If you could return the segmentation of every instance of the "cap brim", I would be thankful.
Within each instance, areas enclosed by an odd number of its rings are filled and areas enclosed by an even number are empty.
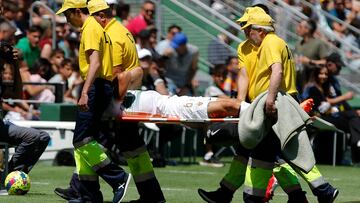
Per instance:
[[[63,8],[59,8],[61,9],[57,11],[56,14],[57,15],[58,15],[64,12],[70,8],[67,7],[61,7]]]
[[[170,46],[175,49],[179,47],[180,46],[176,43],[172,42],[171,41]]]
[[[248,16],[246,15],[244,15],[235,22],[239,23],[244,22],[248,20]]]
[[[94,15],[93,14],[107,9],[110,8],[108,5],[102,5],[97,7],[93,10],[91,12],[89,8],[89,11],[90,15]]]
[[[240,28],[243,30],[251,25],[252,24],[247,23],[242,27]]]

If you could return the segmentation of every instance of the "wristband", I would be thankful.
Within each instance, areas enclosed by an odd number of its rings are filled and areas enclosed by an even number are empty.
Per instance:
[[[160,78],[159,78],[155,80],[153,84],[155,85],[153,86],[156,86],[160,84],[160,83],[164,83],[164,80]]]

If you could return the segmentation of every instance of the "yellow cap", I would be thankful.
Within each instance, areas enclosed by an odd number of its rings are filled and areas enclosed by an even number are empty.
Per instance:
[[[64,0],[64,2],[61,8],[55,13],[58,15],[64,12],[69,9],[74,8],[86,8],[86,0]]]
[[[245,11],[242,17],[237,20],[236,22],[238,23],[242,23],[248,21],[249,15],[250,15],[258,13],[264,13],[266,14],[264,10],[262,8],[258,7],[247,7],[245,10]]]
[[[259,12],[248,14],[248,18],[245,25],[242,26],[241,29],[244,29],[249,26],[252,25],[268,26],[272,26],[274,21],[273,20],[270,15],[266,14],[261,8],[262,12]]]
[[[106,0],[90,0],[88,3],[88,7],[87,5],[90,15],[91,15],[95,13],[109,8],[108,4],[104,1]]]

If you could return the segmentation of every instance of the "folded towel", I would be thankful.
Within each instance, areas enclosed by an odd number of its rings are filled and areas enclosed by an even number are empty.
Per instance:
[[[285,93],[279,92],[277,96],[276,103],[278,118],[275,124],[272,123],[272,120],[268,119],[264,110],[267,93],[266,91],[258,96],[244,112],[240,115],[239,126],[238,124],[239,138],[241,143],[245,148],[254,149],[264,138],[272,128],[281,142],[281,150],[284,157],[286,159],[304,171],[307,172],[311,170],[315,164],[315,159],[306,130],[306,125],[311,123],[310,117],[308,115],[291,96]]]

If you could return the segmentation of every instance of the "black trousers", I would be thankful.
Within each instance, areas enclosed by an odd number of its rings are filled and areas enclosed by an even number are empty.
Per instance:
[[[9,122],[4,122],[0,118],[0,142],[5,142],[11,145],[17,146],[14,154],[9,162],[9,172],[16,170],[19,170],[28,173],[32,168],[45,150],[50,140],[50,136],[46,132],[39,130],[31,128],[20,127],[13,124]]]

